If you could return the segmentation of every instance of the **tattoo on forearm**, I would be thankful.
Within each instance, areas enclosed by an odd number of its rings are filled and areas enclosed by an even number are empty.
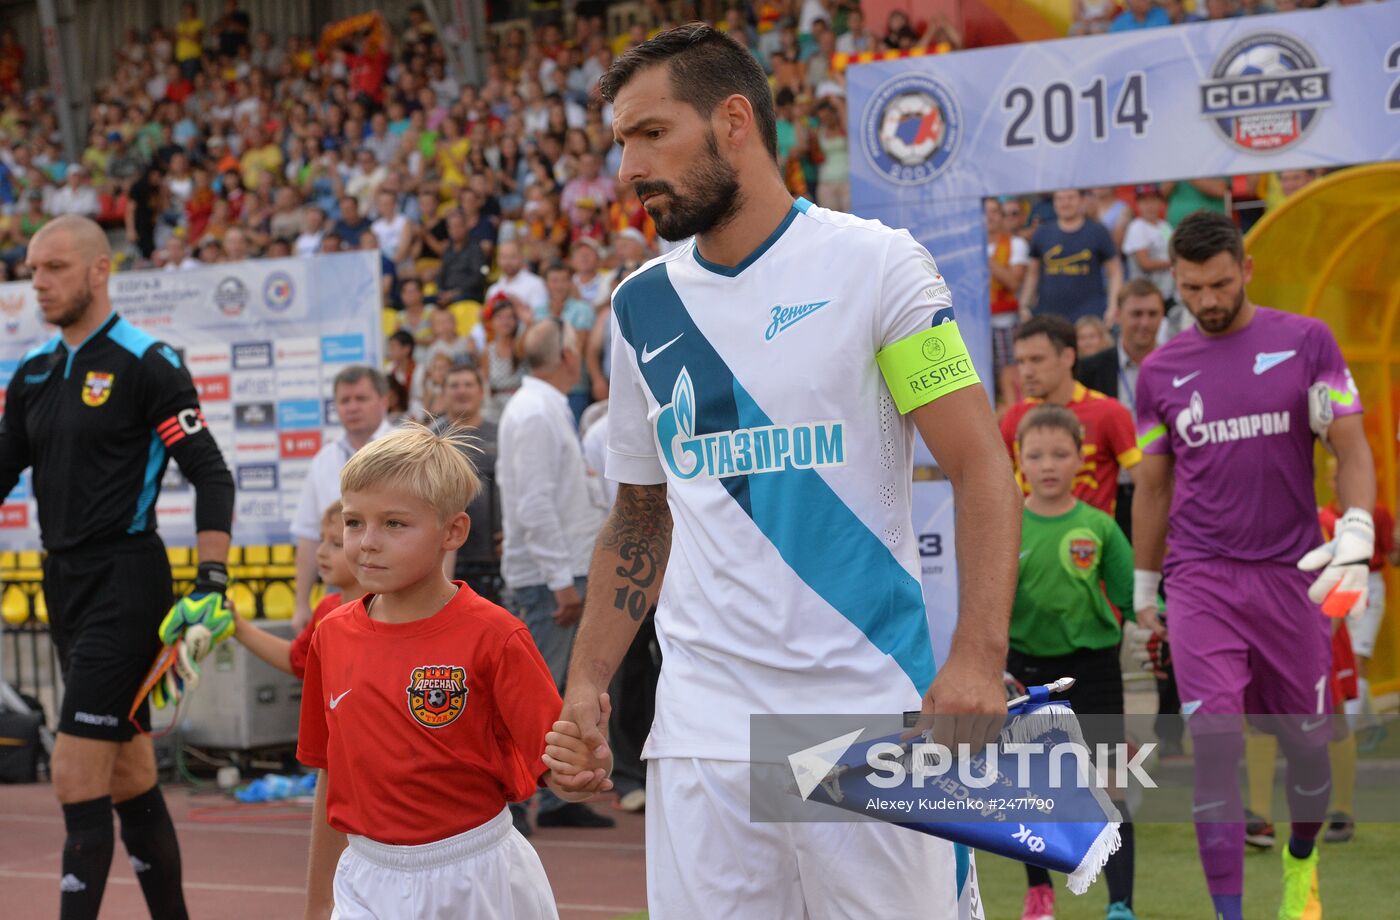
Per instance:
[[[627,582],[617,588],[614,597],[614,608],[626,613],[635,621],[642,619],[651,605],[649,594],[659,577],[669,554],[671,531],[671,520],[663,486],[643,486],[621,485],[612,514],[599,535],[599,547],[617,554],[621,563],[614,567],[614,574]]]

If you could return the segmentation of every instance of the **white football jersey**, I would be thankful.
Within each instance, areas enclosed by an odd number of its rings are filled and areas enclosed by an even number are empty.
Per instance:
[[[644,756],[749,760],[749,715],[765,713],[894,713],[917,708],[935,673],[910,505],[914,425],[899,414],[875,360],[880,348],[952,318],[950,291],[928,252],[906,232],[798,200],[786,219],[755,252],[733,269],[706,262],[693,243],[645,264],[616,290],[606,475],[623,484],[666,484],[674,532],[656,619],[663,657],[655,720]]]

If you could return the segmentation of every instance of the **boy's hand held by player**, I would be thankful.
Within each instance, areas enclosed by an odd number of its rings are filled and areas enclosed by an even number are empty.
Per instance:
[[[612,768],[612,754],[605,749],[601,757],[583,741],[579,727],[571,722],[558,721],[545,736],[546,748],[541,760],[551,769],[545,783],[560,797],[568,801],[583,801],[598,792],[610,790],[613,785],[608,776]]]
[[[582,801],[599,792],[610,790],[613,785],[609,777],[613,764],[613,756],[604,733],[611,713],[610,697],[606,692],[581,691],[569,694],[560,717],[546,737],[546,749],[542,760],[551,769],[545,783],[557,794],[568,801]]]
[[[1300,570],[1308,572],[1322,570],[1307,592],[1310,600],[1321,605],[1324,613],[1331,617],[1342,618],[1354,609],[1364,609],[1367,602],[1369,563],[1374,553],[1375,533],[1371,512],[1359,508],[1349,508],[1337,523],[1333,539],[1306,554],[1297,564]]]

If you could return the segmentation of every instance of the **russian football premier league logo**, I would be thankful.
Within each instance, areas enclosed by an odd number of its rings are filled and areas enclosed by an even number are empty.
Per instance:
[[[861,127],[861,145],[870,163],[887,180],[903,185],[917,185],[930,181],[945,169],[955,154],[961,138],[962,122],[960,112],[952,95],[941,83],[923,74],[905,74],[890,80],[876,91],[865,111]]]

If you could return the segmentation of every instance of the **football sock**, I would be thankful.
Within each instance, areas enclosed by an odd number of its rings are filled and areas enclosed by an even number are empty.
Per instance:
[[[103,896],[113,853],[115,837],[112,822],[112,803],[109,795],[94,799],[62,805],[66,836],[62,856],[62,877],[60,885],[60,920],[96,920]]]
[[[174,920],[188,920],[181,885],[181,858],[174,827],[159,787],[154,786],[146,792],[116,805],[115,809],[121,821],[121,836],[152,917]]]

